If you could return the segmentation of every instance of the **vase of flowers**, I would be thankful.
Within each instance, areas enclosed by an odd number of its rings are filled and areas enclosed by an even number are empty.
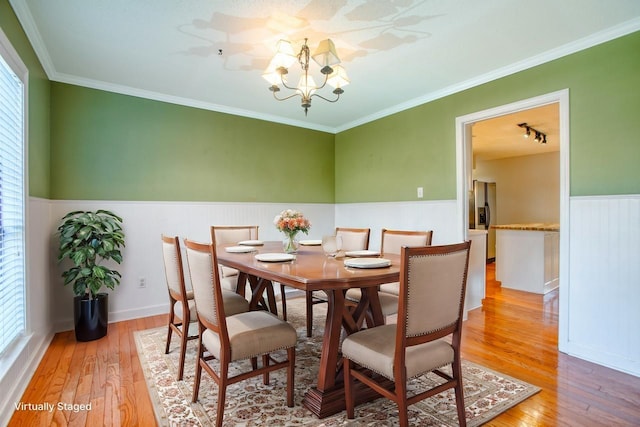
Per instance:
[[[294,210],[288,209],[281,212],[274,218],[274,223],[277,229],[285,234],[285,237],[283,241],[283,249],[285,253],[293,253],[297,251],[298,247],[298,241],[296,236],[300,232],[307,234],[311,226],[310,222],[301,212]]]

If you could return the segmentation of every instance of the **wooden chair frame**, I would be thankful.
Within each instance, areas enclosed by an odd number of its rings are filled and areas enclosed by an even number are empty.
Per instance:
[[[432,241],[433,231],[431,230],[419,231],[403,230],[392,230],[383,228],[381,232],[381,254],[384,254],[385,238],[388,236],[426,236],[426,246],[430,246]],[[367,309],[361,312],[358,318],[361,324],[364,319],[369,327],[370,326],[374,325],[371,313],[368,309],[368,304],[364,304],[363,307]],[[357,305],[353,303],[350,299],[348,302],[349,309],[353,311]],[[393,295],[386,298],[395,298],[396,296],[390,293],[386,293],[378,288],[380,292],[386,295]],[[387,312],[384,316],[388,316],[395,313]]]
[[[468,268],[470,242],[451,245],[409,248],[403,247],[401,253],[401,269],[399,306],[395,345],[393,372],[395,380],[391,388],[384,385],[383,381],[388,383],[388,379],[384,377],[370,372],[362,367],[357,369],[357,364],[344,356],[343,361],[345,383],[345,393],[347,416],[350,420],[354,418],[354,377],[383,396],[393,401],[398,405],[400,426],[408,427],[408,406],[454,387],[459,425],[466,426],[460,350],[463,314]],[[466,255],[460,299],[458,306],[457,319],[451,324],[425,334],[417,336],[407,336],[407,330],[409,263],[410,257],[445,255],[466,250]],[[409,347],[441,339],[451,334],[451,343],[454,353],[452,368],[452,376],[437,368],[432,371],[446,381],[430,389],[411,396],[407,396],[407,375],[405,367],[406,349]]]
[[[170,302],[170,310],[168,318],[168,328],[165,354],[169,354],[172,332],[180,337],[180,352],[178,374],[177,379],[182,380],[183,378],[187,341],[198,338],[196,335],[189,336],[189,327],[191,319],[186,288],[181,250],[178,236],[171,237],[165,235],[161,235],[162,242],[174,246],[176,253],[176,267],[180,291],[177,292],[169,286],[169,276],[167,270],[171,266],[164,265]],[[175,312],[175,303],[181,303],[183,318],[179,318]]]
[[[213,292],[216,303],[216,325],[198,314],[199,335],[195,376],[194,383],[192,401],[196,402],[198,398],[202,372],[203,368],[214,380],[218,386],[219,390],[217,409],[216,426],[222,426],[227,386],[255,376],[263,375],[263,384],[269,384],[269,372],[284,368],[287,368],[287,405],[293,408],[294,390],[295,346],[287,349],[287,359],[283,361],[277,361],[269,354],[262,355],[262,367],[257,366],[257,357],[251,357],[252,370],[238,374],[234,376],[229,376],[229,366],[231,362],[231,349],[227,327],[224,305],[219,303],[223,300],[216,253],[215,248],[215,238],[212,234],[213,244],[206,244],[185,240],[185,246],[191,250],[210,254],[212,261]],[[215,372],[207,362],[215,358],[212,354],[205,356],[204,346],[201,337],[206,328],[218,334],[220,343],[219,373]]]
[[[433,230],[421,231],[395,230],[387,229],[383,228],[381,232],[381,253],[384,254],[385,252],[385,236],[395,236],[393,235],[401,236],[419,236],[423,235],[427,236],[426,246],[430,246],[432,242]]]

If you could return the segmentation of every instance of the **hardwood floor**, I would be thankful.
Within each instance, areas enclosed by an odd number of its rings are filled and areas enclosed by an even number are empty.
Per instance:
[[[539,386],[542,391],[489,422],[493,426],[640,426],[640,378],[628,375],[559,353],[557,349],[558,297],[557,290],[544,296],[501,288],[495,280],[493,265],[488,265],[486,298],[482,308],[471,311],[464,327],[462,348],[464,358]],[[91,411],[56,410],[52,411],[15,411],[9,426],[146,426],[156,424],[134,343],[133,331],[165,325],[165,315],[146,318],[111,324],[107,338],[87,343],[77,343],[71,331],[56,335],[22,399],[22,403],[65,402],[92,405]]]
[[[8,425],[11,426],[122,426],[156,426],[155,417],[136,349],[133,332],[166,325],[166,315],[145,318],[110,324],[108,335],[100,340],[85,342],[76,342],[73,331],[56,334],[22,398],[21,403],[37,405],[46,402],[55,406],[54,411],[40,410],[16,410]],[[84,410],[80,406],[58,409],[58,402],[80,405],[91,404],[91,410]]]
[[[487,289],[483,307],[471,311],[464,325],[462,350],[464,358],[528,382],[542,388],[540,392],[486,424],[497,426],[640,426],[640,378],[629,375],[558,352],[558,291],[553,291],[545,295],[541,295],[501,288],[500,283],[495,281],[495,263],[487,266]]]

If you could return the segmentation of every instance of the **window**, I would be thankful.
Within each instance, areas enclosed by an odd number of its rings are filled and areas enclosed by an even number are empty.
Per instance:
[[[25,91],[26,69],[0,30],[0,353],[4,352],[14,340],[22,336],[25,330],[25,187],[24,181],[25,163],[25,131]]]

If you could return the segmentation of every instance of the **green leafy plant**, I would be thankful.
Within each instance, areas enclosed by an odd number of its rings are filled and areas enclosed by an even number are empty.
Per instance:
[[[58,262],[69,258],[73,263],[73,267],[63,272],[64,285],[73,284],[74,295],[95,298],[103,287],[113,289],[120,284],[121,273],[105,266],[100,262],[112,260],[119,264],[123,261],[120,248],[125,247],[124,234],[122,228],[122,218],[107,210],[98,210],[94,211],[77,211],[71,212],[64,216],[58,230],[60,240]]]

